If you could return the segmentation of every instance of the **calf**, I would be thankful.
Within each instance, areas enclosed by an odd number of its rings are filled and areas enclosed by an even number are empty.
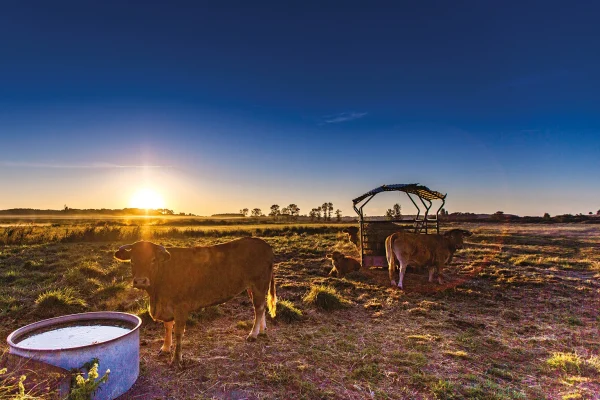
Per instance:
[[[165,334],[161,352],[170,352],[173,327],[175,332],[175,349],[171,362],[180,366],[182,361],[181,345],[187,319],[190,312],[202,308],[223,303],[233,298],[246,289],[253,301],[255,315],[254,324],[246,340],[255,340],[259,333],[264,334],[266,330],[265,308],[268,307],[270,315],[274,318],[276,310],[276,293],[273,272],[273,252],[271,246],[261,239],[247,237],[217,245],[191,248],[171,247],[167,248],[147,241],[142,241],[122,246],[114,254],[115,258],[122,261],[130,261],[132,269],[134,287],[145,290],[150,298],[150,314],[153,319],[164,322]]]
[[[473,235],[470,231],[459,229],[453,229],[441,235],[435,234],[422,234],[402,232],[395,233],[387,237],[385,242],[386,246],[386,255],[388,263],[390,281],[394,287],[396,283],[394,276],[395,271],[399,269],[399,276],[398,287],[403,289],[403,278],[408,265],[416,267],[429,267],[429,281],[431,282],[433,278],[433,273],[437,270],[439,284],[443,283],[442,276],[442,270],[444,266],[450,263],[454,254],[457,249],[462,249],[464,245],[463,238]],[[399,268],[396,262],[399,261]]]
[[[348,273],[360,270],[361,264],[356,260],[352,258],[344,256],[345,255],[335,250],[332,254],[327,254],[325,258],[332,260],[333,267],[328,275],[331,276],[335,272],[337,272],[337,276],[340,278]]]
[[[344,229],[343,228],[342,232],[347,234],[349,239],[356,247],[360,249],[360,241],[358,233],[360,228],[356,227],[349,227]]]

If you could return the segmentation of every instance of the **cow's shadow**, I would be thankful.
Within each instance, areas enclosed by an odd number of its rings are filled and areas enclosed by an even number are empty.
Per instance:
[[[428,269],[408,267],[404,277],[403,285],[403,289],[395,288],[398,290],[402,290],[407,293],[437,293],[457,286],[464,283],[467,279],[472,279],[472,276],[457,275],[456,267],[449,267],[444,270],[444,283],[440,285],[435,277],[433,282],[428,282]],[[364,276],[366,281],[379,286],[392,289],[388,269],[380,267],[362,267],[360,273]],[[398,279],[398,273],[396,271],[394,275],[396,282]]]

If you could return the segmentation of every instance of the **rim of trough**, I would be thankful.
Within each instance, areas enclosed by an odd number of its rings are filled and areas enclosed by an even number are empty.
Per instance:
[[[46,319],[29,324],[15,330],[8,336],[6,340],[9,346],[21,350],[39,352],[59,352],[83,349],[113,342],[121,339],[138,331],[142,323],[141,318],[136,315],[122,312],[106,311],[100,311],[98,312],[89,312],[72,314]],[[114,338],[108,340],[81,346],[60,348],[56,349],[42,349],[23,347],[14,342],[14,339],[18,339],[22,336],[37,329],[65,323],[80,321],[87,321],[89,320],[106,320],[104,321],[116,320],[129,322],[135,325],[129,332]]]

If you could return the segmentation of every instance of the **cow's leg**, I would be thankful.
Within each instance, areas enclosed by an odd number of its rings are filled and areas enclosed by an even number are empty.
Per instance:
[[[335,266],[334,266],[329,273],[328,276],[332,276],[334,273],[335,272],[337,271]]]
[[[175,314],[174,326],[175,338],[175,351],[171,360],[171,364],[180,367],[182,366],[182,350],[181,352],[183,335],[185,330],[186,323],[188,316],[188,312],[180,312]]]
[[[261,328],[262,321],[264,317],[266,305],[266,291],[262,291],[253,290],[253,301],[255,316],[253,327],[247,338],[248,341],[252,341],[256,340]],[[266,320],[265,325],[266,327]]]
[[[389,278],[392,286],[396,286],[396,283],[394,275],[396,271],[396,257],[394,253],[395,251],[393,244],[392,236],[390,236],[385,240],[386,250],[386,257],[388,264],[388,268]]]
[[[399,261],[399,278],[398,287],[401,289],[403,289],[403,280],[407,266],[407,265],[401,258]]]
[[[431,266],[430,268],[429,266],[429,282],[433,282],[433,276],[435,271],[435,267]]]
[[[259,335],[266,335],[266,310],[264,310],[262,315],[261,322],[260,326]]]
[[[159,355],[166,354],[164,353],[169,353],[171,348],[172,342],[172,335],[174,323],[174,321],[169,321],[171,322],[164,322],[165,333],[163,345],[159,351]]]
[[[443,273],[442,275],[443,268],[440,266],[439,265],[437,269],[438,277],[438,282],[440,285],[444,284]]]

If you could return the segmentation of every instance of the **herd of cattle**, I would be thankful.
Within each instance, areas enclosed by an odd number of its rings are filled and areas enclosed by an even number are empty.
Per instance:
[[[113,254],[117,260],[131,262],[134,287],[145,290],[150,298],[150,314],[153,319],[164,322],[165,334],[160,353],[170,353],[173,330],[175,334],[175,348],[171,362],[181,366],[182,359],[181,345],[188,315],[195,310],[226,302],[246,289],[252,301],[255,313],[254,324],[246,340],[254,341],[259,334],[266,334],[266,309],[274,318],[276,307],[276,291],[274,279],[274,254],[271,246],[260,238],[246,237],[218,245],[186,248],[176,247],[167,248],[147,241],[142,241],[122,246]],[[463,237],[473,235],[468,230],[453,229],[441,235],[435,234],[419,234],[402,231],[388,236],[385,243],[391,285],[396,285],[395,274],[399,273],[398,287],[402,288],[404,274],[408,266],[429,269],[429,281],[432,281],[434,272],[438,273],[438,280],[442,284],[442,268],[450,263],[456,250],[463,248]],[[361,263],[336,251],[326,257],[332,261],[333,267],[329,275],[337,273],[338,277],[360,269]],[[354,227],[343,230],[352,242],[360,248],[358,228]]]

